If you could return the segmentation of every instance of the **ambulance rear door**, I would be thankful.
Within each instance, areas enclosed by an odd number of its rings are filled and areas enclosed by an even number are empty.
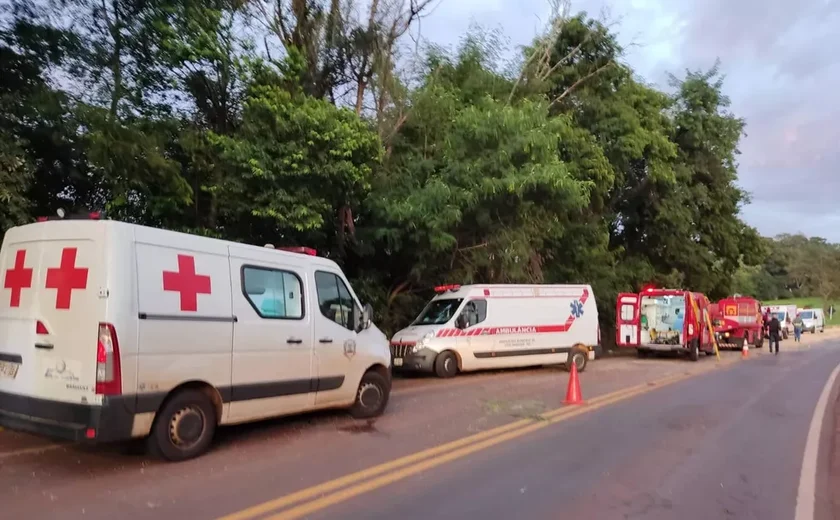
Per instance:
[[[616,343],[618,347],[638,347],[640,343],[640,295],[635,293],[620,293],[617,298],[616,319]]]
[[[0,384],[0,392],[8,394],[2,404],[4,411],[26,415],[25,403],[15,396],[76,403],[91,404],[96,403],[97,350],[100,320],[105,314],[105,299],[98,296],[104,289],[105,226],[102,221],[50,221],[13,228],[6,233],[0,253]]]

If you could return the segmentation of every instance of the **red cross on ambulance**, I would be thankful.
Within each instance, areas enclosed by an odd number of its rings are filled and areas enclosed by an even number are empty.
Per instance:
[[[198,294],[211,294],[211,280],[210,276],[196,274],[195,257],[183,254],[177,255],[178,271],[163,271],[163,290],[166,291],[178,292],[180,299],[180,310],[186,312],[196,312],[198,309]]]

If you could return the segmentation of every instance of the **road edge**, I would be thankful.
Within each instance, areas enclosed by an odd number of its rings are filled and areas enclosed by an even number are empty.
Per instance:
[[[834,389],[840,370],[840,364],[838,364],[831,373],[817,401],[809,427],[802,463],[797,496],[794,520],[814,520],[815,512],[817,479],[819,450],[830,396]]]

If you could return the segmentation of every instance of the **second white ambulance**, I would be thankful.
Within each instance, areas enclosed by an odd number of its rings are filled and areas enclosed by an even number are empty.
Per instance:
[[[431,372],[440,377],[452,377],[461,371],[533,366],[565,363],[569,368],[573,362],[579,371],[583,371],[588,361],[595,359],[595,351],[600,343],[597,307],[591,287],[587,285],[447,285],[435,288],[437,294],[409,327],[398,332],[391,341],[394,370]]]
[[[247,245],[116,222],[64,220],[37,223],[11,229],[4,236],[0,260],[0,426],[81,441],[111,441],[148,436],[152,448],[171,461],[190,458],[208,449],[217,426],[325,408],[349,408],[358,417],[373,417],[385,410],[391,386],[388,338],[371,323],[369,306],[362,306],[337,264],[316,256]]]

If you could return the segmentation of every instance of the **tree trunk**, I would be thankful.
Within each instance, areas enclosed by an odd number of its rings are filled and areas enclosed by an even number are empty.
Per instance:
[[[113,0],[112,5],[114,16],[113,20],[107,22],[110,33],[114,43],[114,47],[111,59],[111,69],[113,80],[113,87],[111,95],[111,102],[109,112],[109,118],[112,122],[117,119],[119,105],[122,95],[123,86],[122,81],[121,58],[122,46],[121,23],[118,0]],[[107,12],[103,2],[103,15],[107,17]]]

